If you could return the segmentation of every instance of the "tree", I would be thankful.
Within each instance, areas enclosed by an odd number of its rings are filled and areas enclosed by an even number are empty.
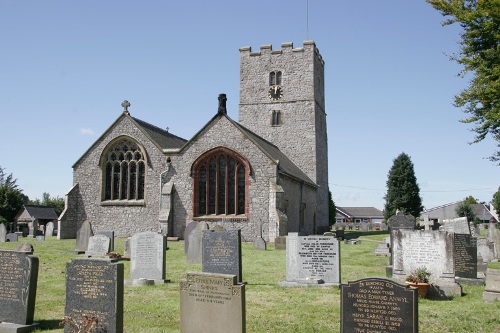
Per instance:
[[[458,216],[459,217],[467,217],[467,219],[470,223],[471,222],[475,221],[476,217],[472,210],[471,206],[467,203],[464,201],[458,205],[456,209],[456,213]]]
[[[330,190],[328,191],[329,209],[329,225],[332,226],[336,221],[336,206],[332,198],[332,195]]]
[[[17,179],[13,178],[13,174],[6,175],[3,168],[0,167],[0,221],[7,222],[13,221],[17,214],[28,200],[27,196],[23,194],[16,183]]]
[[[467,197],[462,201],[465,203],[470,205],[473,204],[478,204],[478,202],[473,196],[469,196]]]
[[[386,220],[395,214],[398,209],[407,214],[417,217],[423,209],[422,200],[419,193],[420,191],[414,171],[414,167],[409,156],[402,152],[393,162],[393,165],[388,174],[387,187],[387,192],[384,198],[386,202],[384,212],[384,216]]]
[[[44,192],[42,196],[42,200],[37,199],[33,200],[30,200],[28,204],[33,205],[38,205],[52,207],[57,215],[59,216],[61,214],[64,209],[65,203],[64,204],[64,199],[59,197],[55,197],[51,198],[49,193]]]
[[[475,125],[471,130],[477,134],[471,143],[481,142],[489,133],[497,143],[497,147],[500,147],[500,6],[498,0],[425,0],[449,19],[443,21],[444,26],[458,23],[462,28],[460,46],[460,51],[449,58],[464,67],[459,76],[463,77],[467,74],[472,74],[468,87],[455,96],[454,104],[469,116],[460,122]],[[489,159],[495,162],[500,162],[500,150],[493,152]]]
[[[499,217],[500,215],[500,187],[499,187],[497,192],[495,193],[494,193],[492,202],[494,209],[495,207],[496,213]]]

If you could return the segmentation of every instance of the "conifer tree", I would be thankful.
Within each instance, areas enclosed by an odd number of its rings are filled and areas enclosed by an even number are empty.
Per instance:
[[[384,216],[386,220],[395,214],[397,210],[399,210],[406,214],[409,214],[415,217],[418,217],[423,209],[422,202],[420,195],[420,191],[414,171],[414,167],[409,155],[402,153],[393,161],[393,165],[388,174],[387,187],[387,192],[384,198],[386,202],[384,212]]]

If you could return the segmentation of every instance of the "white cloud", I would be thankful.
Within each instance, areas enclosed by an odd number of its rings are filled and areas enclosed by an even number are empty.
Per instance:
[[[95,134],[93,130],[89,128],[80,128],[79,130],[80,134],[84,135],[93,136]]]

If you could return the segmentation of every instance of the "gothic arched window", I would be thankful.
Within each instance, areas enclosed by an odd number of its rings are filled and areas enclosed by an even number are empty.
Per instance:
[[[130,139],[124,138],[114,143],[103,155],[103,182],[103,201],[120,200],[143,200],[145,189],[145,176],[146,170],[145,155],[141,148],[134,142]]]
[[[230,216],[236,216],[246,215],[247,211],[247,194],[249,167],[248,163],[236,153],[226,148],[217,148],[201,156],[193,165],[193,180],[194,190],[193,215],[196,217],[208,217],[212,215],[217,216],[223,215]]]

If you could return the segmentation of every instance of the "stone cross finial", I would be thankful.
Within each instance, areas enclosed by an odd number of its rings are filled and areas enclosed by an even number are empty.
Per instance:
[[[124,109],[123,111],[128,113],[128,107],[132,106],[131,105],[130,102],[129,102],[126,100],[124,100],[121,105],[121,106],[125,108]]]
[[[226,94],[219,94],[218,101],[219,99],[219,103],[218,112],[220,114],[227,114],[226,104],[227,98],[226,99]]]

